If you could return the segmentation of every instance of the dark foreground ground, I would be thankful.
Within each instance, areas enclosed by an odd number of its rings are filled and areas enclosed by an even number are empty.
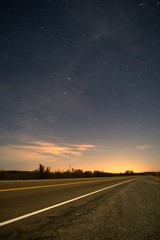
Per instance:
[[[21,228],[20,227],[16,228],[16,224],[14,230],[11,235],[1,231],[0,239],[47,240],[51,239],[56,240],[120,240],[160,240],[160,183],[153,180],[153,177],[143,177],[136,181],[134,181],[106,191],[91,198],[84,202],[83,201],[75,203],[67,208],[57,211],[49,213],[42,221],[37,221],[34,227],[28,226]]]

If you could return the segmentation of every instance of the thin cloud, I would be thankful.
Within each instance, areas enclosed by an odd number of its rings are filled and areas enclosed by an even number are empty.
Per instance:
[[[93,145],[87,145],[81,144],[83,145],[70,145],[77,150],[82,152],[85,151],[94,149],[96,147]]]
[[[140,145],[136,146],[136,149],[141,150],[143,150],[151,148],[151,146],[149,145]]]
[[[47,142],[41,141],[31,141],[33,142],[28,142],[18,145],[11,145],[3,147],[3,152],[6,151],[7,153],[8,149],[10,153],[16,151],[17,155],[19,151],[20,154],[24,153],[25,157],[28,153],[30,155],[34,154],[42,156],[54,157],[67,157],[71,156],[74,157],[83,155],[86,151],[94,149],[96,147],[93,145],[84,145],[86,144],[79,145],[59,144],[55,144]]]

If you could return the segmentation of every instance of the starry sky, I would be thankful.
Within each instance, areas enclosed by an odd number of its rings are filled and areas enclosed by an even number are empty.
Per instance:
[[[35,170],[40,163],[51,167],[51,170],[66,170],[72,167],[77,169],[88,170],[96,170],[112,172],[123,172],[129,169],[136,172],[145,171],[160,171],[160,1],[120,0],[36,0],[32,1],[24,0],[0,0],[0,117],[0,169],[9,170]]]

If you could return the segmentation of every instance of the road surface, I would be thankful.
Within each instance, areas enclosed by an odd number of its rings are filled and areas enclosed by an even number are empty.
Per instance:
[[[82,239],[141,239],[160,239],[160,184],[155,182],[150,178],[140,178],[136,180],[128,178],[101,178],[99,179],[79,179],[63,180],[31,181],[0,182],[0,220],[1,224],[0,231],[0,237],[3,239],[57,239],[61,240]],[[28,217],[27,214],[35,213]],[[38,210],[44,210],[41,214]],[[22,219],[17,220],[20,216]]]

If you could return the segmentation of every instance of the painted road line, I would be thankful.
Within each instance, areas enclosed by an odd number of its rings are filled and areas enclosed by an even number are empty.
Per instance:
[[[138,179],[139,178],[134,178],[136,179],[133,179],[121,182],[104,188],[88,193],[72,199],[56,204],[49,207],[44,208],[27,214],[11,219],[0,223],[0,226],[8,225],[8,224],[24,219],[34,215],[37,215],[38,214],[52,209],[75,201],[89,196],[106,190],[117,186],[122,184],[130,182]]]
[[[45,188],[56,187],[63,186],[72,185],[83,184],[87,183],[100,182],[106,181],[106,179],[102,179],[104,180],[100,180],[84,181],[79,182],[65,183],[56,184],[42,185],[36,186],[26,187],[12,188],[4,189],[0,189],[0,192],[5,192],[14,191],[29,190],[34,189]]]

